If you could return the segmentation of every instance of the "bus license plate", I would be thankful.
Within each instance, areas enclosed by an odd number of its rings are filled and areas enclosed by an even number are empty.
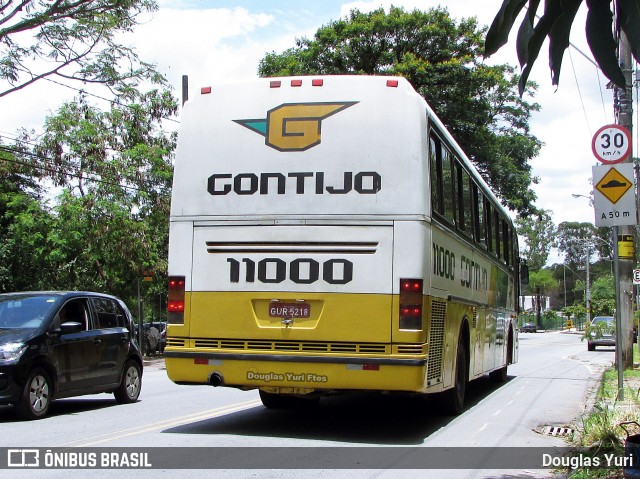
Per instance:
[[[269,316],[277,318],[310,318],[310,304],[306,303],[274,303],[269,305]]]

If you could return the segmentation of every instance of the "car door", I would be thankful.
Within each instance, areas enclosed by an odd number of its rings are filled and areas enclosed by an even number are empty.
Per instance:
[[[66,334],[62,332],[52,346],[54,361],[58,370],[58,389],[62,396],[91,389],[98,386],[100,382],[99,373],[101,340],[97,337],[96,331],[93,327],[89,306],[86,298],[76,298],[68,301],[62,306],[55,321],[57,327],[63,323],[73,322],[81,324],[78,331]]]
[[[100,383],[103,385],[113,385],[119,383],[119,377],[127,357],[129,345],[129,331],[126,326],[126,317],[119,305],[114,299],[106,297],[91,297],[91,304],[94,316],[97,322],[97,328],[99,332],[99,337],[101,341],[99,364],[100,372]]]

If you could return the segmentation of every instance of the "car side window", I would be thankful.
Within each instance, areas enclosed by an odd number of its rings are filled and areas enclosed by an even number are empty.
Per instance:
[[[90,326],[88,318],[86,302],[81,299],[67,301],[58,314],[60,324],[67,322],[75,322],[79,323],[83,326],[83,330],[89,330]],[[55,326],[58,327],[57,320]]]
[[[124,315],[120,307],[114,300],[107,298],[92,298],[92,302],[97,318],[98,323],[97,327],[101,329],[120,327],[125,327],[125,320]]]

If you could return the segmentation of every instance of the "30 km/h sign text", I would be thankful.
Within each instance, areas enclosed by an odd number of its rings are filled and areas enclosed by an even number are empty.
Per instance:
[[[605,164],[616,164],[621,162],[629,156],[631,149],[631,136],[628,130],[620,125],[611,124],[613,125],[606,125],[597,131],[592,140],[592,150],[597,159]]]

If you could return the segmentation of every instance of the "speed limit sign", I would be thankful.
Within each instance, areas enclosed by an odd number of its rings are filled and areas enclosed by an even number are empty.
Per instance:
[[[606,164],[613,164],[620,163],[628,157],[631,151],[631,136],[629,131],[623,126],[614,124],[604,126],[597,131],[592,140],[592,150],[597,159]]]

